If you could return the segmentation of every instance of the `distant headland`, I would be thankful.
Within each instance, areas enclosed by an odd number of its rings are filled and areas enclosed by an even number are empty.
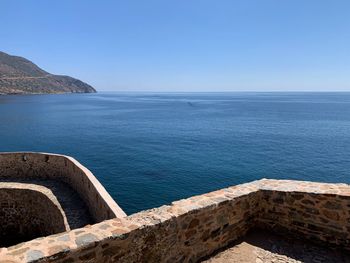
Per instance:
[[[0,51],[0,95],[19,94],[49,94],[72,93],[95,93],[96,91],[93,87],[77,79],[71,77],[51,74],[43,70],[30,61],[22,57],[13,56]]]

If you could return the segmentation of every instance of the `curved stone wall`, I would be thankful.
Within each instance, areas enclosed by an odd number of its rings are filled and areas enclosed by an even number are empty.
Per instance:
[[[282,231],[315,241],[322,242],[332,246],[337,245],[350,251],[350,186],[343,184],[328,184],[296,181],[278,180],[263,180],[236,186],[174,202],[172,204],[141,212],[127,217],[108,220],[91,226],[52,236],[46,237],[40,240],[33,240],[14,247],[0,249],[0,258],[17,262],[129,262],[196,262],[229,244],[245,234],[250,229],[256,227],[268,228],[276,232]]]
[[[107,219],[126,216],[126,215],[89,170],[74,159],[70,157],[56,154],[24,152],[20,152],[18,153],[0,153],[0,179],[3,178],[9,179],[14,178],[22,178],[26,179],[30,178],[45,179],[51,179],[60,180],[68,184],[77,192],[87,205],[91,214],[97,223]]]
[[[67,219],[59,203],[50,190],[44,187],[35,185],[18,183],[0,183],[0,246],[5,246],[17,244],[21,242],[30,240],[34,238],[50,235],[63,232],[71,230],[70,229],[67,222]]]

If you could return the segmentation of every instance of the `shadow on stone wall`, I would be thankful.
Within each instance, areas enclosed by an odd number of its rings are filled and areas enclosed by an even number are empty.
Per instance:
[[[27,190],[25,184],[0,183],[0,239],[0,246],[7,246],[16,244],[36,238],[63,232],[70,230],[64,213],[62,209],[60,209],[59,204],[56,199],[45,194],[45,190],[42,191],[43,187],[39,187],[31,185],[27,185]]]

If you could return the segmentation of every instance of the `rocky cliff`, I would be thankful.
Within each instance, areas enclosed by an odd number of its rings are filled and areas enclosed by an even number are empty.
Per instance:
[[[55,94],[62,93],[92,93],[97,91],[93,87],[77,79],[68,76],[54,75],[43,70],[30,61],[24,58],[10,55],[0,51],[0,94],[40,94],[51,93]]]

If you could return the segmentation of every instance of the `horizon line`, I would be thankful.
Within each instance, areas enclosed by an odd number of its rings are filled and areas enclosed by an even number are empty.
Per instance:
[[[349,91],[343,91],[339,90],[333,91],[323,90],[319,90],[311,91],[313,90],[297,91],[274,91],[276,90],[268,91],[218,91],[161,91],[153,90],[155,91],[150,90],[144,91],[137,91],[117,90],[96,90],[98,94],[99,93],[149,93],[350,93],[350,89]]]

